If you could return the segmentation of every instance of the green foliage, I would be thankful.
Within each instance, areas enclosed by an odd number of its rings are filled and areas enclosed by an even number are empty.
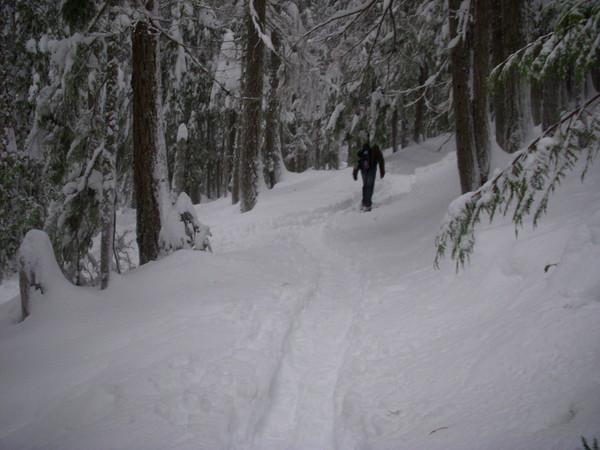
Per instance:
[[[0,281],[4,271],[8,269],[15,269],[14,257],[24,235],[31,229],[38,229],[42,227],[45,219],[45,196],[41,184],[41,164],[37,161],[22,155],[8,154],[0,157],[0,227],[1,231],[0,236]]]
[[[545,20],[553,25],[553,30],[539,38],[511,56],[502,64],[495,68],[490,77],[490,81],[495,84],[502,82],[504,78],[510,74],[512,69],[516,68],[524,75],[534,79],[540,79],[557,75],[564,78],[572,69],[577,80],[588,71],[596,66],[599,62],[598,41],[597,37],[600,33],[600,2],[585,0],[556,0],[549,3],[542,13]]]
[[[95,191],[86,185],[85,180],[81,179],[76,183],[65,186],[61,198],[50,207],[50,216],[47,221],[45,228],[50,234],[54,247],[57,251],[57,258],[65,274],[76,284],[81,285],[94,283],[98,276],[99,268],[95,257],[90,253],[95,235],[99,232],[100,224],[100,210],[98,198]]]
[[[535,227],[547,209],[549,198],[567,174],[574,170],[578,161],[585,160],[581,174],[582,180],[600,148],[600,93],[564,117],[514,159],[511,165],[475,192],[468,193],[458,199],[450,207],[450,211],[436,238],[437,255],[435,261],[436,268],[450,247],[451,257],[457,261],[457,270],[468,261],[475,243],[474,228],[481,220],[484,213],[492,220],[497,212],[504,214],[512,213],[512,218],[516,231],[523,226],[525,217],[533,215],[533,223]]]
[[[533,227],[537,225],[547,208],[550,196],[568,173],[574,170],[580,160],[584,160],[581,176],[582,180],[600,148],[600,95],[597,95],[563,116],[560,121],[548,129],[524,151],[515,158],[510,166],[475,192],[467,193],[451,205],[449,213],[436,238],[437,253],[435,260],[436,267],[449,250],[452,258],[456,260],[457,270],[468,261],[474,246],[474,229],[485,213],[492,220],[498,212],[505,215],[511,213],[516,232],[522,227],[526,217],[532,216]],[[600,3],[582,0],[552,1],[545,10],[546,18],[553,28],[552,32],[543,36],[511,56],[493,71],[489,81],[496,85],[516,69],[532,78],[567,74],[568,70],[580,77],[598,62],[600,26]]]

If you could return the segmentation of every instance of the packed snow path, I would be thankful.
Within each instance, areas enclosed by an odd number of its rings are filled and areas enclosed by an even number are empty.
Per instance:
[[[538,230],[523,230],[515,241],[513,226],[501,218],[477,232],[478,245],[471,265],[457,276],[451,261],[433,271],[434,236],[459,185],[451,143],[441,139],[387,155],[387,176],[376,182],[373,213],[359,213],[361,183],[352,181],[349,170],[290,174],[272,190],[262,192],[256,208],[244,215],[226,199],[197,206],[200,219],[212,227],[214,254],[184,250],[115,278],[107,291],[73,287],[59,278],[33,303],[33,315],[20,324],[17,298],[0,304],[0,448],[95,449],[294,449],[394,449],[495,450],[580,448],[580,437],[597,438],[600,413],[600,328],[600,282],[597,271],[600,248],[600,167],[594,166],[582,186],[576,176],[563,182]],[[133,213],[120,216],[119,227],[133,229]]]
[[[317,269],[317,278],[314,289],[294,319],[283,343],[284,351],[271,387],[272,404],[258,436],[256,448],[283,448],[328,449],[335,447],[335,422],[337,415],[334,402],[338,376],[348,344],[347,334],[353,322],[355,310],[364,299],[364,288],[359,279],[357,265],[350,263],[348,259],[337,254],[327,243],[324,232],[325,226],[320,225],[299,239],[312,258]]]

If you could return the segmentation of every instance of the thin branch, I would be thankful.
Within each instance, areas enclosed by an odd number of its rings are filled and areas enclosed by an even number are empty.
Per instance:
[[[298,39],[294,45],[295,48],[300,42],[308,39],[313,33],[322,28],[338,20],[339,20],[356,15],[359,17],[367,11],[371,9],[378,0],[372,0],[369,2],[362,6],[351,11],[347,11],[342,14],[333,16],[320,24],[316,25],[312,29],[308,31]],[[354,19],[352,23],[354,23],[356,19]]]
[[[209,69],[206,68],[193,54],[190,50],[191,47],[176,39],[167,32],[153,23],[153,27],[162,35],[172,42],[182,47],[190,58],[196,65],[198,67],[210,77],[225,93],[233,98],[237,97],[231,92],[218,80],[214,76]]]

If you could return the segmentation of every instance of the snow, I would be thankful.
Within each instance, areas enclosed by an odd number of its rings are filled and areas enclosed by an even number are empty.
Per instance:
[[[183,139],[184,140],[188,141],[188,129],[185,123],[181,123],[178,128],[178,130],[176,140],[178,142]]]
[[[334,128],[338,120],[340,115],[345,108],[345,103],[339,103],[336,107],[331,115],[326,127],[327,130],[330,130]]]
[[[28,279],[40,285],[43,290],[53,286],[60,282],[64,282],[61,271],[56,261],[52,245],[48,236],[44,231],[33,229],[27,232],[19,248],[18,257],[20,268],[28,275]]]
[[[437,152],[446,137],[386,154],[386,177],[376,182],[373,212],[359,213],[360,183],[352,180],[351,169],[288,174],[283,182],[262,193],[254,210],[243,214],[226,199],[195,206],[199,219],[211,227],[213,253],[182,250],[122,275],[115,275],[107,291],[70,286],[55,275],[45,296],[32,290],[32,316],[18,324],[18,298],[0,300],[0,393],[0,448],[235,449],[578,449],[581,437],[600,437],[600,279],[597,268],[600,255],[600,164],[592,167],[583,185],[576,173],[566,179],[551,200],[548,212],[536,230],[524,229],[515,240],[514,226],[504,217],[478,227],[471,264],[457,275],[453,261],[443,261],[440,270],[433,270],[434,238],[450,203],[460,194],[452,140]],[[0,295],[15,293],[2,287]]]
[[[211,107],[215,107],[215,101],[224,88],[230,92],[235,93],[240,89],[241,69],[241,65],[239,62],[239,50],[236,44],[234,35],[232,31],[228,30],[224,35],[220,53],[216,63],[216,70],[214,76],[215,81],[211,91]],[[225,101],[227,107],[232,107],[231,100],[228,95]]]

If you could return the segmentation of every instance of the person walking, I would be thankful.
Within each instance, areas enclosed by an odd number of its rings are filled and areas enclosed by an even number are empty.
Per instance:
[[[357,164],[353,171],[353,177],[356,181],[360,170],[363,182],[362,195],[361,211],[371,211],[372,205],[372,198],[374,190],[377,168],[379,165],[380,174],[380,178],[383,178],[385,174],[385,163],[383,155],[377,144],[372,147],[366,142],[357,154]]]

